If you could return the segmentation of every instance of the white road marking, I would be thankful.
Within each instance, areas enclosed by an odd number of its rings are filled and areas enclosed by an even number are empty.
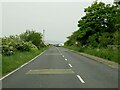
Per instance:
[[[65,60],[67,61],[66,57]]]
[[[80,83],[85,83],[85,81],[79,76],[81,75],[77,75],[78,79],[82,82]]]
[[[58,48],[59,47],[56,47],[59,53],[62,55],[62,54]]]
[[[73,65],[69,64],[70,67],[73,67],[71,66]]]
[[[45,51],[35,57],[29,61],[19,67],[6,75],[1,78],[0,77],[0,81],[12,74],[20,69],[26,65],[33,61],[38,57],[42,55],[42,54],[46,52],[46,49]]]

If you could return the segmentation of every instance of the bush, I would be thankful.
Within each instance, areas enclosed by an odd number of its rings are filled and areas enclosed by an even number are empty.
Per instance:
[[[0,42],[2,45],[0,48],[2,50],[2,54],[7,55],[11,55],[18,51],[23,51],[21,52],[26,51],[30,51],[32,49],[37,50],[42,48],[40,47],[44,47],[45,46],[43,42],[42,41],[42,34],[34,31],[27,31],[27,32],[20,35],[10,36],[1,38],[1,41],[3,42]]]
[[[10,55],[14,54],[14,52],[15,50],[13,46],[5,45],[3,45],[2,48],[2,53],[5,55]]]
[[[30,43],[24,42],[16,44],[16,49],[20,51],[30,51],[31,47],[29,44]]]
[[[30,30],[27,31],[24,33],[20,35],[20,37],[23,41],[27,42],[31,41],[39,50],[40,48],[45,46],[42,40],[42,34],[38,32],[32,31],[28,31]]]

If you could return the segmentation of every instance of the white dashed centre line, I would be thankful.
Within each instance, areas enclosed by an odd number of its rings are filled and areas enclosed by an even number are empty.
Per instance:
[[[66,61],[68,60],[66,59],[65,59]]]
[[[69,64],[70,67],[73,67],[71,66],[73,65]]]
[[[80,83],[85,83],[85,81],[79,76],[81,75],[77,75],[78,79],[82,82]]]
[[[61,56],[62,54],[58,48],[56,47],[58,51],[60,54]]]

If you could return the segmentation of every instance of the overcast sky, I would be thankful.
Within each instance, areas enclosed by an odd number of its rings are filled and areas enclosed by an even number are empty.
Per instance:
[[[58,41],[59,41],[63,42],[67,40],[66,37],[71,35],[72,33],[73,32],[78,29],[77,24],[78,20],[84,15],[84,8],[88,7],[93,1],[93,0],[85,2],[8,2],[2,3],[2,36],[14,35],[19,34],[26,31],[26,29],[32,29],[42,33],[42,30],[45,29],[45,40]],[[102,0],[102,1],[106,1],[106,0]],[[111,1],[109,0],[107,0],[107,1]]]

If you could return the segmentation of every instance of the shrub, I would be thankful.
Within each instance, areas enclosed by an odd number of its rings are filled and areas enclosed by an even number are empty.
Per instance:
[[[27,30],[26,32],[20,35],[20,37],[23,41],[28,42],[30,41],[39,49],[44,46],[45,46],[42,41],[42,34],[38,32],[32,31]]]
[[[31,47],[30,46],[27,42],[23,42],[21,43],[17,43],[16,45],[16,49],[20,51],[30,51]]]
[[[44,47],[45,46],[43,42],[42,41],[42,34],[38,32],[32,31],[25,31],[27,32],[20,35],[10,36],[1,38],[2,43],[1,41],[0,44],[2,44],[2,46],[0,48],[2,52],[2,54],[6,55],[10,55],[14,54],[17,50],[19,51],[23,51],[21,52],[26,51],[30,51],[32,49],[36,50],[42,48],[40,47]]]
[[[15,50],[13,46],[5,45],[3,45],[2,48],[2,53],[5,55],[10,55],[14,54],[14,52]]]

